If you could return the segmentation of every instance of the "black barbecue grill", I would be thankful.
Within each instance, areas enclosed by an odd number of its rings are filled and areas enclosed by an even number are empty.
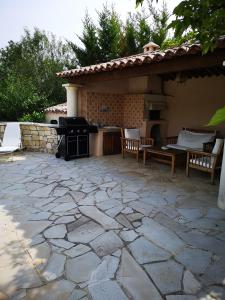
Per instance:
[[[69,159],[74,158],[89,157],[89,133],[97,132],[97,127],[95,126],[89,125],[85,118],[81,117],[59,117],[59,126],[55,127],[58,137],[58,142],[57,151],[55,155],[57,159],[63,156],[66,161],[71,160]]]

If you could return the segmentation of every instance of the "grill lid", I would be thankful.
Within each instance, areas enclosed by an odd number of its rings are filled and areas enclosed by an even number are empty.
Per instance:
[[[59,117],[59,127],[68,127],[89,126],[89,125],[85,118],[83,117]]]

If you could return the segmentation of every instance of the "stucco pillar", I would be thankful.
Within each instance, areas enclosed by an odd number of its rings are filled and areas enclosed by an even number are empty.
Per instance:
[[[66,88],[67,96],[67,115],[68,117],[72,117],[77,116],[78,112],[78,88],[82,86],[78,85],[69,83],[67,84],[65,84],[62,86]]]
[[[222,166],[220,180],[219,194],[218,199],[218,207],[224,210],[225,210],[225,145],[224,147],[223,159]],[[225,139],[224,142],[225,144]]]

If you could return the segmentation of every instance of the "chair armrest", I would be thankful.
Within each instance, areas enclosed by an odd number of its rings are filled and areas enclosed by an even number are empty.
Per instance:
[[[166,146],[168,144],[176,144],[178,139],[178,136],[169,136],[171,137],[166,137],[165,141],[166,143],[165,142]]]
[[[121,138],[121,140],[126,141],[134,142],[135,143],[139,143],[140,145],[140,140],[127,138]]]
[[[198,156],[203,156],[212,157],[216,157],[217,155],[215,154],[203,151],[194,150],[188,149],[187,152],[187,154],[191,155],[192,154]]]
[[[216,164],[217,164],[218,156],[215,154],[210,153],[202,151],[188,150],[187,153],[187,165],[194,165],[197,167],[199,167],[209,169],[215,168]]]
[[[154,145],[154,139],[153,138],[149,138],[141,137],[140,140],[141,144],[144,145]]]

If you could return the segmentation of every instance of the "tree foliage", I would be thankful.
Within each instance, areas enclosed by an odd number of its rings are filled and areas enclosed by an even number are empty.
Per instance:
[[[121,56],[128,56],[138,52],[138,48],[136,34],[136,30],[135,25],[131,17],[132,16],[129,16],[126,22],[124,33],[121,37],[121,41],[120,45],[121,49]]]
[[[160,46],[162,46],[162,45],[167,38],[168,34],[168,28],[169,13],[165,2],[163,2],[162,7],[158,12],[149,0],[148,4],[149,8],[149,9],[153,18],[153,24],[151,36],[153,42],[154,42]]]
[[[192,32],[195,37],[195,40],[198,40],[202,45],[203,49],[203,53],[207,53],[208,51],[212,51],[216,46],[219,37],[225,34],[225,28],[224,24],[225,16],[225,4],[224,0],[183,0],[174,8],[173,15],[176,18],[170,23],[169,28],[173,28],[175,31],[175,37],[182,38],[187,35],[188,32]],[[145,0],[136,0],[136,6],[142,4]]]
[[[122,35],[121,29],[122,25],[118,15],[113,7],[110,9],[105,5],[104,4],[102,12],[98,12],[99,20],[98,36],[98,40],[100,51],[100,58],[101,62],[105,62],[115,58],[118,58],[120,55],[120,49],[121,33]]]
[[[221,35],[225,34],[225,4],[224,0],[185,0],[180,3],[174,10],[175,20],[171,22],[170,27],[175,29],[175,33],[177,36],[181,36],[190,30],[195,34],[196,39],[200,41],[203,46],[203,52],[206,53],[211,50],[212,51],[215,47],[218,39]]]
[[[35,111],[39,112],[48,106],[64,101],[65,97],[65,92],[62,86],[63,80],[56,78],[55,73],[67,67],[71,67],[73,63],[70,58],[70,51],[68,46],[56,40],[53,35],[49,36],[44,32],[36,29],[32,35],[27,29],[20,42],[10,41],[7,47],[0,49],[0,120],[17,120],[25,114],[31,114]]]
[[[224,122],[225,122],[225,106],[222,108],[218,109],[212,117],[208,124],[208,126],[215,126],[220,124]]]
[[[147,44],[151,39],[151,29],[149,25],[147,20],[148,18],[145,13],[141,12],[143,13],[137,13],[135,17],[136,21],[137,19],[136,30],[136,36],[137,40],[138,50],[139,53],[143,52],[143,46]]]
[[[96,64],[100,62],[106,62],[119,57],[131,55],[143,52],[143,46],[150,41],[153,41],[161,46],[167,37],[168,32],[167,25],[169,17],[169,13],[164,2],[161,10],[157,11],[152,5],[149,0],[148,10],[135,13],[133,15],[129,14],[125,23],[124,24],[115,10],[114,7],[109,8],[107,5],[104,5],[102,11],[98,12],[98,16],[97,25],[95,25],[91,18],[87,14],[83,22],[83,33],[79,38],[83,45],[81,47],[75,44],[70,43],[71,46],[76,56],[78,64],[81,66]]]
[[[82,43],[84,47],[82,47],[82,48],[71,42],[69,42],[69,44],[74,52],[77,60],[81,66],[85,66],[93,64],[93,62],[97,62],[96,63],[100,62],[100,49],[98,44],[97,29],[93,22],[89,16],[87,12],[86,15],[83,21],[83,32],[82,36],[78,36],[79,39]]]

